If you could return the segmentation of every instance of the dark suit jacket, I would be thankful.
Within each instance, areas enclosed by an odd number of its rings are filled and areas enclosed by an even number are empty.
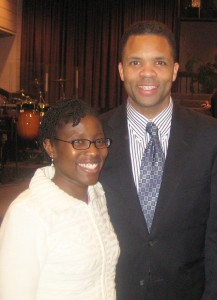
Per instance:
[[[193,111],[174,105],[169,143],[161,187],[152,227],[150,234],[148,232],[135,187],[132,172],[128,137],[126,110],[125,104],[101,116],[106,136],[113,139],[100,179],[106,192],[109,213],[120,243],[121,253],[117,269],[116,281],[117,285],[117,300],[200,300],[217,300],[217,123],[215,119]]]

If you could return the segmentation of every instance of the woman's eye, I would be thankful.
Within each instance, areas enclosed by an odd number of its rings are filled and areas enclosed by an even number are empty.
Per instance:
[[[76,140],[75,139],[74,144],[79,145],[81,145],[85,143],[85,141],[83,140]]]
[[[98,145],[105,144],[105,139],[97,139],[96,142]]]

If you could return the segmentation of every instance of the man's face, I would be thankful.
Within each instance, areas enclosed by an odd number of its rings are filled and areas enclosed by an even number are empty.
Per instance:
[[[151,119],[160,113],[164,108],[168,106],[170,98],[172,82],[175,81],[177,75],[179,64],[175,63],[172,54],[172,50],[170,45],[165,37],[160,36],[152,34],[154,35],[138,35],[129,37],[123,52],[122,60],[119,64],[119,69],[120,77],[123,82],[131,104],[136,110],[148,118]]]

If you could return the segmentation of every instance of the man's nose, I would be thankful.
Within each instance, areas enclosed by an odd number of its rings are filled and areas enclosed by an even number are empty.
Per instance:
[[[156,75],[155,68],[154,70],[153,64],[149,63],[143,63],[140,70],[140,76],[145,77],[151,77]]]

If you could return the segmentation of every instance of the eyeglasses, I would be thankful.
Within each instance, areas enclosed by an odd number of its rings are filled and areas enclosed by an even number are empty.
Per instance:
[[[60,141],[68,143],[70,143],[74,149],[79,150],[85,150],[90,148],[91,144],[94,144],[97,149],[107,148],[111,145],[112,141],[110,138],[103,138],[97,139],[93,141],[91,141],[87,139],[77,139],[72,141],[68,141],[64,140],[54,137],[54,139]]]

